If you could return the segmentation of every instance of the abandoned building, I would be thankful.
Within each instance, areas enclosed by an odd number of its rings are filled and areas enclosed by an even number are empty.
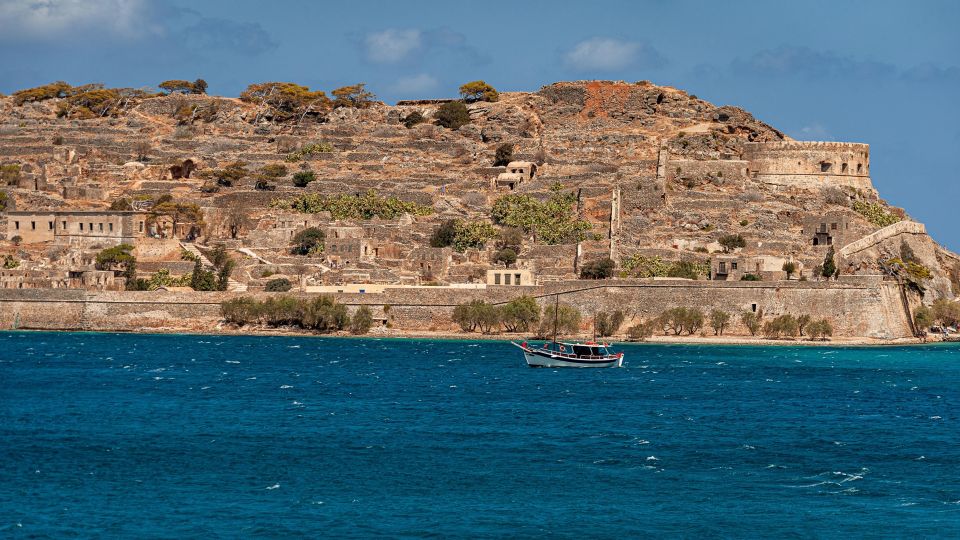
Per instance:
[[[492,285],[517,286],[530,286],[535,285],[530,269],[508,269],[492,269],[487,271],[486,278],[486,285]]]
[[[861,235],[851,234],[851,221],[848,216],[838,213],[830,213],[819,216],[809,216],[804,219],[802,233],[811,246],[835,246],[839,248]]]
[[[535,163],[526,161],[513,161],[508,164],[506,168],[506,172],[500,173],[496,179],[495,184],[498,189],[504,189],[513,190],[523,182],[534,178],[538,167]]]
[[[146,237],[148,214],[126,211],[79,211],[36,212],[20,211],[7,213],[7,225],[6,238],[10,239],[19,236],[24,244],[50,242],[71,245],[114,245],[122,243],[133,243],[139,238]]]

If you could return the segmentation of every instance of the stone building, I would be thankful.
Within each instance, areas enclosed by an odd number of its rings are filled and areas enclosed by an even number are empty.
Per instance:
[[[807,216],[803,221],[802,235],[807,243],[812,246],[834,246],[838,249],[861,236],[855,227],[851,230],[851,219],[846,215],[839,213],[827,213],[827,214]]]
[[[513,161],[508,164],[505,172],[499,174],[496,180],[496,187],[501,189],[503,188],[513,190],[523,182],[534,178],[537,170],[537,166],[534,162],[520,161]]]
[[[751,178],[764,183],[781,186],[807,188],[816,188],[833,185],[845,186],[874,191],[869,173],[869,144],[833,142],[778,141],[776,142],[744,142],[744,159],[749,160],[748,174]]]
[[[128,211],[66,211],[44,212],[15,211],[7,213],[7,224],[6,237],[10,239],[18,235],[26,243],[53,242],[59,244],[84,246],[95,244],[101,245],[132,244],[138,239],[146,236],[148,214]]]
[[[342,238],[332,238],[328,236],[324,243],[324,254],[327,262],[335,267],[339,267],[362,262],[373,262],[377,255],[377,249],[374,241],[360,237],[353,236]]]
[[[731,254],[718,254],[711,257],[711,279],[722,281],[737,281],[742,279],[745,275],[750,274],[757,276],[766,281],[786,279],[786,272],[782,270],[784,264],[789,259],[773,256],[749,256],[741,254],[733,253]]]
[[[404,264],[405,270],[416,272],[422,279],[441,279],[447,276],[452,260],[452,249],[448,247],[444,248],[424,247],[413,249]]]
[[[486,285],[523,286],[530,286],[535,285],[531,271],[528,269],[518,269],[502,268],[500,269],[493,269],[487,270],[486,281]]]

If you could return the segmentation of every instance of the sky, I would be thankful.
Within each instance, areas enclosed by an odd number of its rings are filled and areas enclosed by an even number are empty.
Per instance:
[[[206,79],[211,94],[235,96],[252,82],[290,81],[327,91],[360,81],[387,103],[406,98],[454,97],[461,83],[481,78],[502,91],[534,91],[555,81],[588,79],[643,80],[679,88],[719,105],[738,105],[796,139],[862,142],[871,144],[871,175],[882,197],[926,224],[934,239],[960,252],[960,186],[957,162],[960,137],[960,2],[927,0],[899,1],[638,1],[595,0],[573,3],[533,0],[468,2],[367,0],[362,2],[209,0],[0,0],[0,93],[60,80],[75,84],[101,82],[109,86],[152,87],[167,79]]]

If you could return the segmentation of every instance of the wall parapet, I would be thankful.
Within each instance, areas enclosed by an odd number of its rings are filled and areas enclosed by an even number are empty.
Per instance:
[[[871,247],[882,241],[900,234],[926,234],[926,230],[924,224],[912,221],[901,221],[880,229],[872,233],[842,247],[837,253],[841,257],[847,257]]]
[[[869,144],[865,143],[847,142],[817,141],[770,141],[768,142],[746,142],[743,144],[745,151],[761,151],[794,150],[844,150],[865,151],[869,151]]]

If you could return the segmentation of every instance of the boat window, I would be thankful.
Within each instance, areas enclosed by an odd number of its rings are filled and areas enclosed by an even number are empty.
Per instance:
[[[591,348],[586,346],[576,345],[573,348],[574,354],[578,356],[591,356]]]

